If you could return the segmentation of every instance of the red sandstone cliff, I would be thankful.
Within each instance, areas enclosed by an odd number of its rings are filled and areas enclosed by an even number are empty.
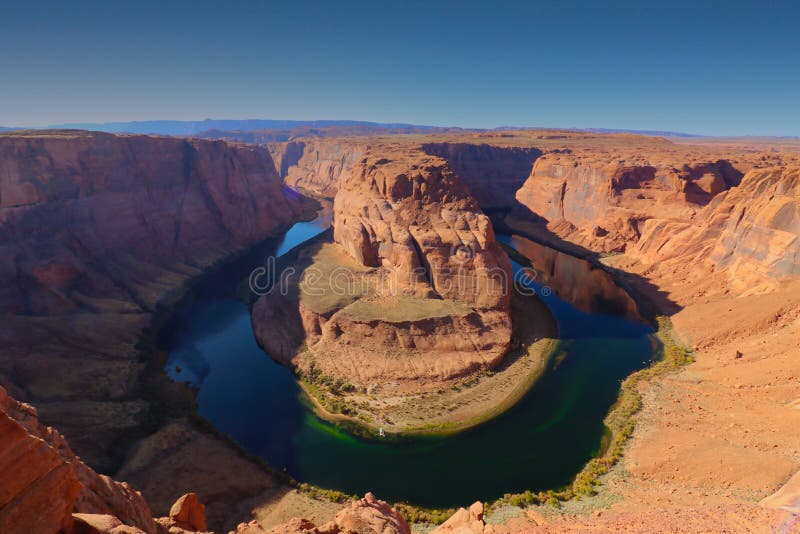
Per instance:
[[[40,423],[35,408],[10,398],[4,388],[0,387],[0,478],[2,482],[0,494],[0,531],[5,533],[54,532],[58,530],[69,532],[73,524],[72,511],[88,514],[107,514],[115,516],[123,523],[151,534],[156,533],[156,525],[149,507],[140,494],[127,485],[97,474],[76,456],[60,433]]]
[[[281,176],[289,186],[319,197],[333,198],[341,181],[346,180],[350,175],[352,167],[361,157],[366,147],[363,142],[334,139],[327,140],[310,138],[278,143],[268,143],[268,147]]]
[[[181,290],[186,282],[211,265],[281,230],[296,220],[301,206],[280,180],[266,147],[234,146],[219,142],[140,136],[122,136],[76,131],[46,131],[0,134],[0,308],[4,316],[0,328],[0,383],[15,397],[35,405],[43,422],[57,427],[86,462],[101,472],[115,473],[138,440],[154,432],[147,443],[161,443],[167,438],[160,427],[167,411],[191,405],[191,396],[158,373],[150,373],[137,345],[150,322],[157,303]],[[181,427],[185,441],[171,441],[170,452],[179,456],[186,447],[205,448],[207,456],[205,475],[159,477],[139,464],[136,470],[127,470],[145,492],[156,496],[150,503],[162,515],[177,497],[201,483],[200,492],[214,491],[217,496],[212,513],[215,521],[228,516],[242,495],[218,475],[244,459],[221,439],[203,435],[197,427],[180,420],[169,427]],[[272,476],[255,469],[248,478],[247,493],[254,494],[277,485]],[[155,391],[164,392],[164,398],[154,398]]]
[[[718,196],[691,221],[668,219],[651,219],[642,226],[642,237],[631,254],[647,263],[676,264],[693,263],[696,267],[696,276],[711,272],[723,275],[729,287],[738,293],[750,293],[774,289],[780,281],[800,275],[800,166],[752,170],[743,178],[740,185]]]
[[[485,143],[453,143],[447,142],[437,143],[433,142],[422,145],[422,149],[428,154],[438,156],[446,160],[454,171],[467,186],[482,209],[486,210],[510,208],[514,203],[516,191],[520,189],[527,178],[536,159],[542,155],[542,150],[534,147],[516,146],[496,146]]]
[[[694,161],[668,156],[630,156],[623,152],[610,154],[560,153],[547,154],[537,160],[527,181],[516,193],[517,200],[535,215],[550,223],[553,230],[568,239],[596,250],[619,251],[639,237],[641,222],[650,218],[668,216],[687,220],[716,195],[739,183],[742,173],[725,160],[709,161]]]
[[[186,278],[207,265],[268,236],[291,222],[297,210],[285,196],[266,148],[234,147],[218,142],[74,132],[57,132],[48,134],[7,134],[0,137],[0,277],[5,282],[0,291],[0,306],[8,312],[41,315],[63,314],[76,310],[124,312],[152,309],[167,287],[177,278]]]

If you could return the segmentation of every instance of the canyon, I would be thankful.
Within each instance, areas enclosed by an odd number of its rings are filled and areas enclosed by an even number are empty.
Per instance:
[[[510,261],[493,234],[497,228],[512,229],[519,247],[558,291],[590,310],[598,304],[568,282],[579,271],[616,301],[630,299],[618,312],[631,317],[669,315],[676,339],[694,351],[695,363],[639,383],[643,403],[622,459],[604,476],[595,496],[554,506],[507,507],[485,517],[481,503],[457,511],[437,532],[555,532],[595,530],[793,531],[800,509],[797,474],[800,470],[800,377],[798,252],[800,248],[800,151],[796,146],[707,140],[700,143],[626,134],[533,130],[524,131],[317,135],[300,132],[285,141],[263,140],[263,146],[229,141],[114,135],[74,131],[0,133],[0,305],[5,319],[0,327],[0,390],[3,481],[0,527],[37,520],[46,532],[121,532],[124,525],[149,533],[161,528],[250,532],[409,532],[411,528],[395,509],[370,494],[344,506],[300,491],[196,416],[192,388],[169,380],[161,370],[165,357],[152,341],[160,318],[198,276],[313,213],[316,204],[297,193],[334,200],[333,234],[298,252],[292,261],[327,272],[344,265],[364,280],[356,292],[335,300],[304,297],[302,275],[285,299],[260,298],[252,307],[254,334],[269,354],[304,376],[327,376],[380,395],[380,383],[409,394],[425,393],[498,366],[513,343],[513,304],[507,292],[492,290],[488,270],[510,276]],[[461,287],[449,278],[460,269],[471,283]],[[634,298],[624,295],[604,277],[613,276]]]

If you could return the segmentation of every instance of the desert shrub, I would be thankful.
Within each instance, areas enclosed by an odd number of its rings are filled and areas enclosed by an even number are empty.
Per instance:
[[[655,364],[632,374],[621,384],[618,398],[605,420],[609,438],[606,446],[601,455],[589,461],[577,475],[570,485],[560,490],[535,495],[530,492],[507,494],[490,505],[489,509],[503,505],[522,506],[546,503],[557,507],[561,502],[585,496],[595,495],[600,484],[600,477],[608,473],[621,458],[627,441],[633,433],[636,424],[634,416],[642,407],[642,398],[637,387],[641,382],[678,369],[682,366],[695,361],[692,351],[678,343],[673,334],[672,325],[668,317],[660,316],[657,319],[658,328],[656,335],[660,357]]]

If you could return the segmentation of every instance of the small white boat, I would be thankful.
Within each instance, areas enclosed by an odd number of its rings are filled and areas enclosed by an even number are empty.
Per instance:
[[[383,427],[380,427],[379,430],[379,436],[383,438],[386,435]]]

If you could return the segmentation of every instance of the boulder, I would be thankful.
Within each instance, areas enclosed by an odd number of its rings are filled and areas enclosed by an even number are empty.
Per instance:
[[[187,530],[201,531],[207,531],[207,526],[205,512],[205,506],[199,501],[198,496],[194,493],[188,493],[179,498],[172,506],[169,513],[169,518],[178,526]]]
[[[492,534],[494,531],[493,526],[485,524],[483,517],[484,510],[483,503],[477,501],[470,506],[469,509],[461,508],[444,523],[434,530],[432,534]]]

